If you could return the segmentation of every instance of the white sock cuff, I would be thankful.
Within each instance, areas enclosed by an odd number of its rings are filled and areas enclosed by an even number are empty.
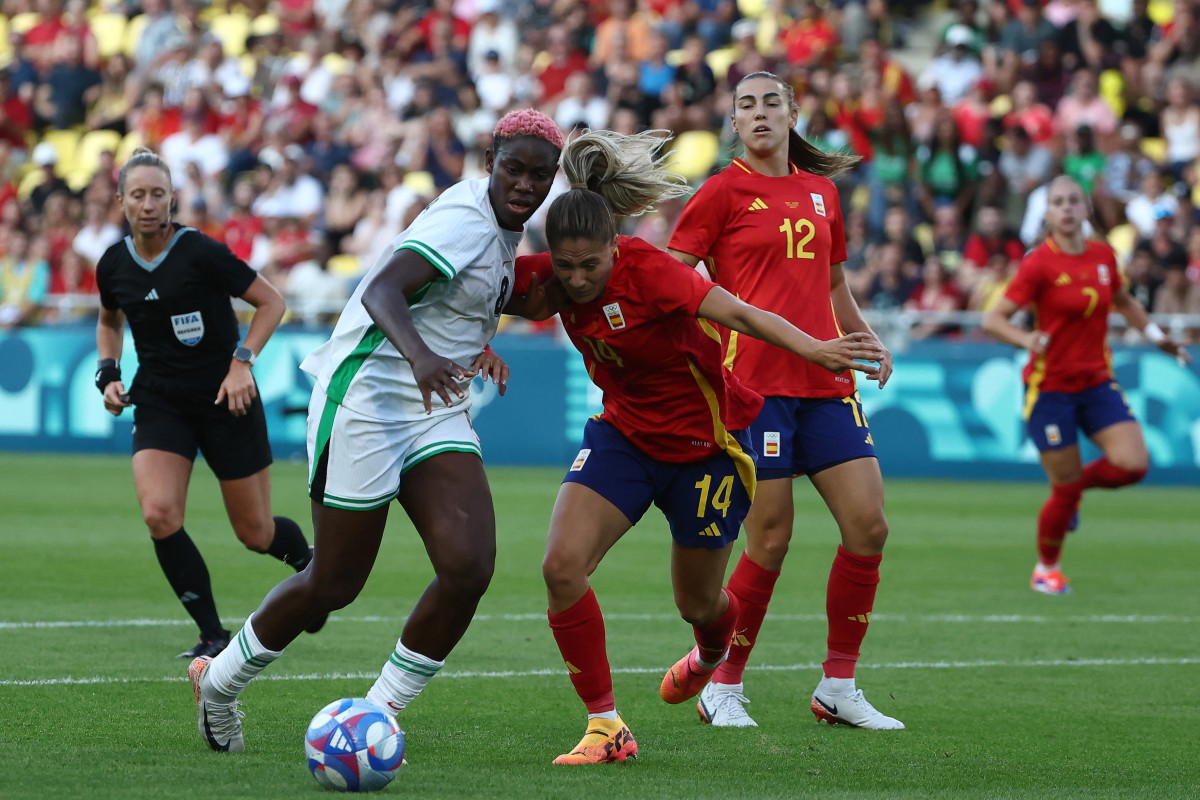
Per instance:
[[[399,639],[391,659],[392,663],[401,668],[420,673],[427,673],[431,677],[444,666],[445,662],[432,659],[408,648]]]
[[[252,617],[247,619],[245,623],[236,636],[236,645],[243,648],[243,655],[248,659],[254,657],[269,661],[274,660],[282,655],[282,651],[274,651],[267,648],[261,643],[253,629]]]

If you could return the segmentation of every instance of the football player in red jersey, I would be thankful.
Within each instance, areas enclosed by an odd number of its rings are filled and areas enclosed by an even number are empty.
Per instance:
[[[903,729],[903,724],[878,712],[855,686],[855,669],[872,611],[888,527],[883,510],[883,484],[871,434],[850,372],[830,373],[789,355],[774,352],[731,331],[723,331],[727,366],[750,387],[765,396],[764,409],[748,430],[760,455],[757,472],[760,488],[746,522],[747,544],[726,588],[740,601],[741,612],[730,656],[701,695],[697,705],[702,719],[717,726],[746,727],[757,725],[746,712],[742,675],[762,622],[793,533],[793,478],[806,474],[833,514],[841,536],[827,585],[828,648],[822,676],[809,702],[818,720],[874,729]],[[769,72],[747,74],[735,87],[732,124],[744,147],[744,155],[705,183],[685,207],[668,247],[690,266],[702,261],[714,281],[746,302],[774,312],[820,339],[857,331],[877,342],[882,353],[877,380],[882,388],[892,371],[891,357],[862,316],[846,284],[841,264],[846,258],[844,227],[837,190],[829,178],[853,165],[854,157],[822,153],[793,132],[798,112],[791,86]]]
[[[1089,209],[1082,189],[1072,177],[1059,176],[1050,185],[1045,223],[1048,234],[1044,242],[1026,255],[1004,296],[984,318],[983,329],[1002,341],[1031,351],[1023,376],[1026,387],[1024,417],[1052,490],[1038,517],[1037,538],[1038,561],[1030,581],[1033,590],[1049,594],[1067,594],[1071,588],[1059,565],[1064,536],[1074,526],[1083,490],[1096,487],[1113,489],[1139,482],[1148,470],[1148,453],[1139,425],[1133,416],[1113,375],[1107,341],[1109,310],[1115,309],[1159,348],[1186,363],[1190,356],[1155,324],[1125,286],[1112,249],[1104,242],[1084,240],[1083,227]],[[1079,428],[1100,448],[1104,455],[1084,467],[1077,442]],[[1032,305],[1036,330],[1027,331],[1009,322],[1016,310]]]
[[[622,761],[637,754],[637,746],[615,708],[601,609],[587,579],[607,552],[654,504],[666,514],[673,537],[671,573],[676,604],[683,619],[693,625],[696,646],[665,674],[659,693],[666,702],[679,703],[696,696],[726,656],[738,614],[737,599],[721,588],[728,556],[755,491],[753,449],[743,430],[757,415],[763,399],[724,369],[720,337],[710,321],[783,348],[835,375],[851,368],[875,375],[878,367],[854,359],[881,359],[884,354],[872,335],[856,334],[824,341],[812,338],[780,317],[746,304],[659,249],[639,239],[617,235],[614,215],[640,214],[661,197],[679,193],[680,184],[668,179],[656,154],[664,140],[650,134],[626,136],[597,130],[568,143],[560,163],[573,188],[551,204],[546,225],[550,254],[519,260],[518,272],[546,275],[553,268],[554,305],[574,346],[582,353],[591,378],[604,392],[604,412],[587,424],[581,449],[564,480],[553,511],[543,569],[549,596],[548,621],[575,688],[589,713],[587,731],[577,747],[555,759],[556,765]]]

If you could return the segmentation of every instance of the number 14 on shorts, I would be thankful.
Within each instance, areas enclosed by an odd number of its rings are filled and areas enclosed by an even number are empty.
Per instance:
[[[726,516],[731,505],[734,475],[724,475],[717,486],[716,491],[712,493],[711,501],[713,510],[720,512],[722,517]],[[708,474],[694,484],[699,493],[697,512],[697,518],[706,518],[709,501],[709,495],[713,480],[712,474]]]

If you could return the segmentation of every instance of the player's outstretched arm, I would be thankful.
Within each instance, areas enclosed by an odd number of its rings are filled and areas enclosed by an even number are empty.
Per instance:
[[[416,329],[409,308],[409,299],[427,285],[443,278],[443,274],[422,256],[407,248],[396,252],[365,288],[362,303],[367,313],[401,355],[410,363],[422,395],[426,413],[432,413],[432,395],[440,397],[447,407],[452,406],[451,393],[460,398],[466,396],[458,381],[475,373],[433,352],[425,343]]]
[[[1151,342],[1161,350],[1173,356],[1182,364],[1190,363],[1190,355],[1182,345],[1176,342],[1154,322],[1150,318],[1144,307],[1122,286],[1113,295],[1113,307],[1122,314],[1131,326],[1137,329]]]
[[[800,330],[779,316],[743,302],[720,287],[713,287],[700,304],[697,315],[739,332],[788,350],[835,373],[853,369],[874,376],[879,370],[878,365],[862,363],[856,359],[879,361],[884,355],[884,350],[872,334],[855,333],[831,340],[819,340]]]
[[[1001,297],[991,311],[985,313],[981,326],[984,331],[1002,342],[1040,354],[1044,353],[1049,341],[1049,335],[1039,330],[1027,331],[1013,324],[1010,318],[1020,307],[1008,297]]]
[[[101,388],[105,409],[115,416],[119,416],[125,407],[130,407],[123,382],[119,376],[119,366],[123,343],[124,313],[118,309],[108,309],[101,305],[97,322],[96,337],[98,355],[102,363],[109,359],[113,362],[117,377],[106,382]],[[98,372],[98,381],[102,378]]]

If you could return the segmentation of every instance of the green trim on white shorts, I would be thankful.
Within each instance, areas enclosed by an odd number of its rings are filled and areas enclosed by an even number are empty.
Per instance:
[[[482,460],[481,448],[477,443],[468,441],[442,441],[423,446],[407,456],[401,470],[402,475],[420,463],[431,457],[447,452],[460,452],[471,453],[477,456]]]

